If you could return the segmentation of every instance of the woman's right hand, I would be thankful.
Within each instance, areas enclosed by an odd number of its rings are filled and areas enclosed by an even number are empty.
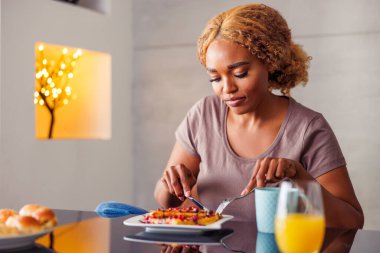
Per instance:
[[[166,168],[161,179],[164,186],[170,194],[177,196],[177,198],[184,202],[186,196],[190,196],[192,187],[196,184],[196,178],[192,171],[183,164],[178,164],[180,165],[170,166]]]

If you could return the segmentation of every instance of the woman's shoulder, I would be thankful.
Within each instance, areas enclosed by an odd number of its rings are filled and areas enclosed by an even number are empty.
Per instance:
[[[220,98],[215,95],[207,95],[209,96],[205,96],[195,103],[203,106],[219,106],[221,105],[221,101]]]
[[[195,103],[192,108],[193,111],[196,111],[201,114],[206,114],[210,113],[219,112],[223,109],[223,104],[219,98],[215,95],[210,95],[202,98]]]
[[[329,124],[325,118],[322,113],[312,109],[298,102],[294,99],[290,97],[290,103],[291,109],[287,124],[289,129],[297,129],[297,132],[304,131],[304,132],[308,131],[312,131],[320,129],[330,129]]]
[[[321,113],[314,110],[304,105],[297,101],[293,98],[290,97],[291,111],[292,117],[302,120],[306,122],[309,122],[317,118],[323,118],[323,116]]]
[[[220,126],[224,118],[225,111],[225,107],[221,100],[217,96],[209,95],[211,96],[206,96],[197,101],[187,113],[187,119],[194,124],[198,124],[199,125],[207,128],[216,124]]]

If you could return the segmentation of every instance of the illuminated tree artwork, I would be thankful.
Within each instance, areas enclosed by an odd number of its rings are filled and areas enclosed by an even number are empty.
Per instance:
[[[68,48],[63,48],[61,53],[56,62],[54,59],[47,59],[44,52],[45,48],[43,44],[39,44],[36,50],[36,89],[34,93],[34,104],[45,107],[49,111],[51,118],[48,135],[48,138],[51,139],[53,135],[53,131],[54,127],[56,110],[61,107],[68,105],[71,100],[76,98],[76,94],[73,94],[70,82],[74,77],[74,70],[78,60],[82,54],[81,49],[72,50],[72,53]]]

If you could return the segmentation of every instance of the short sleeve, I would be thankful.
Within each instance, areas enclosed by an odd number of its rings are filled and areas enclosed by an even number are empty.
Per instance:
[[[304,136],[303,145],[303,150],[301,160],[302,164],[311,175],[316,178],[336,168],[347,165],[337,139],[328,123],[323,116],[320,114],[311,120],[307,128]]]
[[[175,133],[176,140],[191,154],[195,156],[199,156],[197,149],[197,136],[200,129],[200,125],[202,121],[201,119],[202,115],[202,105],[205,101],[201,100],[194,105],[187,113],[186,117],[182,121],[178,127]]]

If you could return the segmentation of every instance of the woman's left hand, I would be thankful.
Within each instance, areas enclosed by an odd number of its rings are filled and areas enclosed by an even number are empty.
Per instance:
[[[302,166],[298,161],[282,158],[271,158],[267,157],[262,159],[257,160],[256,164],[251,177],[250,181],[241,194],[242,195],[248,192],[252,189],[256,187],[264,187],[268,183],[274,183],[279,181],[286,177],[292,178],[302,171],[305,171]]]

